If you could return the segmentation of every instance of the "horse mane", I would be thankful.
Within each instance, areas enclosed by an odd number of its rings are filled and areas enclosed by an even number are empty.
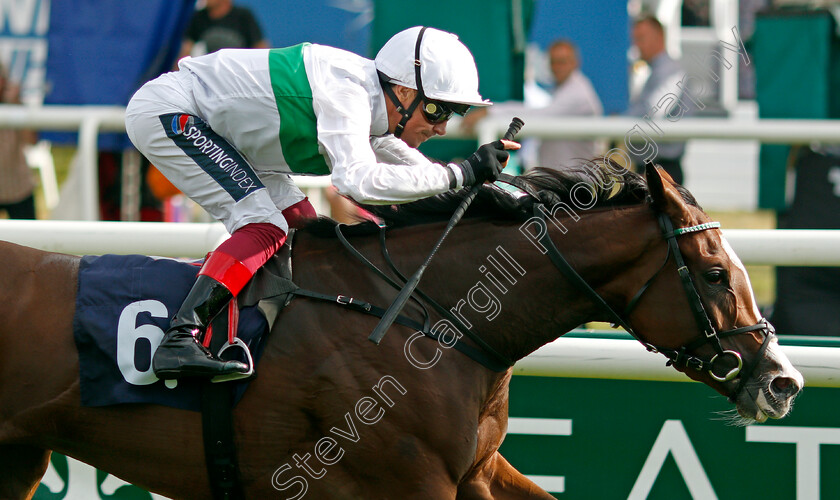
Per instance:
[[[579,200],[582,192],[595,197],[594,204],[591,198],[582,201],[588,210],[599,208],[609,208],[642,204],[648,196],[648,188],[644,177],[609,160],[598,159],[577,166],[563,167],[558,169],[537,167],[517,177],[519,182],[539,194],[542,202],[550,206],[560,201],[574,208],[578,203],[572,203],[572,196]],[[456,192],[451,191],[413,202],[395,205],[357,205],[371,214],[388,227],[403,227],[429,223],[448,221],[469,190],[463,189]],[[484,184],[465,213],[464,218],[482,217],[495,220],[525,221],[532,216],[533,199],[529,196],[515,193],[493,184]],[[336,222],[326,217],[322,217],[306,225],[304,230],[318,236],[334,236]],[[344,233],[348,235],[363,235],[378,231],[378,225],[368,220],[361,220],[356,224],[346,226]],[[676,185],[685,202],[693,206],[699,206],[694,198],[684,187]],[[579,189],[581,184],[589,189]]]

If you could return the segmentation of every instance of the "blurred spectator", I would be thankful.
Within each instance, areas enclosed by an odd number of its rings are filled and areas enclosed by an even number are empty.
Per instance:
[[[121,151],[100,151],[98,155],[98,172],[100,207],[100,220],[108,221],[137,220],[145,222],[159,222],[164,221],[164,208],[161,200],[157,198],[148,182],[148,170],[153,168],[145,157],[139,156],[139,176],[136,187],[129,179],[129,186],[124,185],[126,153]],[[136,191],[138,212],[132,212],[124,213],[124,194],[127,189],[129,193]]]
[[[739,33],[742,40],[749,55],[750,61],[753,61],[753,43],[752,38],[755,31],[755,25],[756,13],[769,7],[772,2],[769,0],[739,0]],[[739,95],[739,99],[744,100],[752,100],[756,99],[755,65],[745,62],[743,57],[738,57]]]
[[[710,0],[683,0],[681,10],[682,26],[689,26],[693,27],[704,26],[710,26]]]
[[[552,43],[548,49],[549,63],[555,86],[549,103],[545,107],[533,108],[522,102],[509,102],[499,103],[489,108],[474,109],[463,118],[462,126],[467,130],[473,130],[476,123],[486,116],[498,116],[508,119],[514,116],[520,116],[527,124],[529,117],[600,116],[604,113],[602,104],[590,81],[579,69],[580,63],[577,47],[570,41],[561,39]],[[598,154],[596,141],[588,140],[542,140],[539,147],[537,166],[555,167],[572,165],[576,160],[587,160]]]
[[[637,117],[646,117],[652,119],[661,119],[665,117],[665,113],[672,112],[677,108],[682,111],[686,111],[685,107],[681,108],[672,104],[660,112],[660,99],[671,93],[681,93],[678,84],[682,78],[684,71],[680,64],[669,56],[665,48],[665,33],[662,25],[654,16],[646,16],[636,21],[632,30],[633,42],[638,51],[638,57],[648,65],[650,73],[638,95],[632,97],[629,108],[625,111],[625,115]],[[651,161],[662,166],[676,182],[682,184],[684,180],[681,162],[685,149],[685,142],[662,142],[657,144],[657,154]],[[640,164],[645,161],[629,151],[635,163]]]
[[[38,140],[36,133],[30,130],[8,129],[0,129],[0,210],[5,211],[10,219],[36,219],[36,210],[34,196],[35,185],[32,172],[26,161],[24,151],[25,146],[33,144]],[[4,67],[0,65],[0,103],[20,104],[20,87],[9,81]]]
[[[206,0],[204,8],[196,11],[186,31],[178,59],[188,56],[198,56],[214,52],[223,48],[269,48],[269,43],[264,37],[261,29],[254,15],[248,8],[233,5],[233,0]]]

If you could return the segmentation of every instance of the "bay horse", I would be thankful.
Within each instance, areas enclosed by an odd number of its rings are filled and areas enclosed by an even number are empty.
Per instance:
[[[387,499],[553,499],[508,463],[498,452],[507,428],[509,365],[586,321],[616,321],[631,329],[645,345],[666,355],[676,368],[732,400],[742,418],[759,421],[786,416],[804,380],[779,349],[771,328],[760,315],[744,267],[692,195],[650,166],[645,176],[603,165],[599,169],[537,170],[519,177],[519,185],[555,202],[543,205],[487,185],[430,265],[419,288],[459,317],[478,341],[450,328],[436,342],[406,326],[394,325],[378,347],[365,340],[379,318],[320,301],[295,297],[274,322],[254,379],[234,410],[235,436],[243,485],[248,498]],[[47,466],[51,450],[76,458],[141,487],[174,498],[211,499],[203,452],[199,413],[161,406],[140,404],[95,408],[80,405],[79,362],[71,331],[79,258],[2,242],[0,254],[0,498],[30,498]],[[336,237],[326,237],[315,227],[298,232],[294,248],[294,281],[303,288],[334,293],[386,307],[397,292],[360,263]],[[389,224],[387,246],[396,268],[410,271],[419,265],[460,198],[454,195],[375,212]],[[377,237],[359,226],[346,227],[349,243],[376,266],[387,268]],[[459,342],[500,362],[502,368],[490,369],[451,348]],[[582,279],[558,268],[557,254],[549,249],[554,246]],[[412,302],[403,314],[416,317],[419,307]]]

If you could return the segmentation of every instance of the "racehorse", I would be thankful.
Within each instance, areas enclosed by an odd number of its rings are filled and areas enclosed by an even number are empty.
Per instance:
[[[760,316],[744,267],[692,195],[651,166],[643,177],[606,163],[597,169],[537,170],[519,177],[517,182],[544,202],[486,186],[428,268],[419,289],[454,313],[461,327],[431,312],[431,320],[443,332],[436,342],[406,325],[395,324],[378,347],[365,339],[379,318],[323,301],[298,297],[291,301],[274,322],[254,379],[233,412],[242,482],[248,498],[415,499],[553,499],[513,467],[497,451],[507,431],[509,365],[586,321],[615,321],[628,327],[648,348],[665,354],[676,368],[731,399],[742,417],[758,421],[785,416],[804,381],[778,347],[770,325]],[[0,498],[29,498],[46,469],[51,450],[71,456],[146,489],[174,498],[210,498],[198,413],[154,405],[122,405],[94,409],[80,406],[79,362],[71,331],[79,258],[3,243],[0,255]],[[294,242],[294,281],[303,288],[331,292],[370,304],[387,305],[397,292],[366,267],[338,240],[315,227],[299,231]],[[375,212],[388,224],[388,252],[398,270],[417,268],[460,197],[454,195]],[[377,237],[361,225],[345,228],[349,244],[379,268],[389,268]],[[484,365],[451,348],[461,344],[483,354]],[[421,309],[412,302],[402,314],[417,318]],[[557,255],[576,271],[565,270]],[[462,335],[462,325],[476,336]]]

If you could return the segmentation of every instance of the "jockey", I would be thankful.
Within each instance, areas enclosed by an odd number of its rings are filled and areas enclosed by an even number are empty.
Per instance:
[[[209,55],[180,60],[178,70],[148,82],[134,94],[126,109],[126,129],[134,145],[178,188],[224,224],[232,236],[210,253],[153,357],[153,371],[160,378],[231,376],[249,370],[243,362],[221,360],[201,344],[207,325],[284,243],[288,229],[316,216],[313,206],[291,180],[290,175],[332,175],[332,182],[339,193],[361,203],[380,204],[406,203],[497,178],[515,142],[497,141],[482,146],[463,163],[435,164],[414,149],[429,138],[445,134],[447,120],[455,113],[463,115],[472,106],[490,106],[478,93],[478,75],[473,56],[455,35],[430,28],[413,27],[396,34],[382,48],[373,61],[339,49],[310,43],[279,49],[225,49]]]

